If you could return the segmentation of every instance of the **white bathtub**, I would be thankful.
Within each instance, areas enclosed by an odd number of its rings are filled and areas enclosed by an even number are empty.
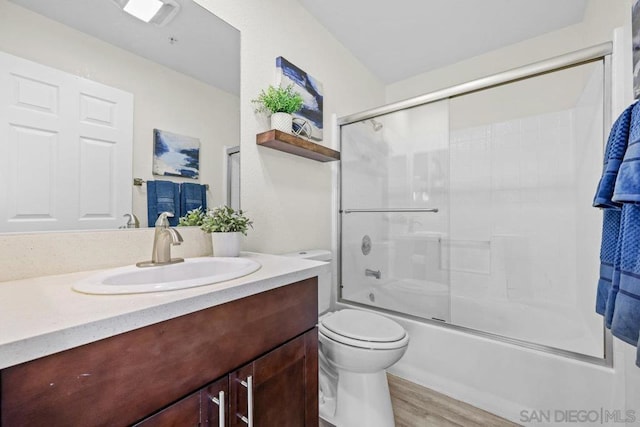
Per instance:
[[[620,386],[620,379],[611,368],[505,342],[494,339],[386,313],[404,327],[411,336],[409,348],[403,359],[388,371],[394,374],[466,402],[523,425],[554,425],[554,423],[535,423],[526,418],[534,411],[556,411],[601,408],[609,410],[625,409],[625,403],[616,398],[615,389]],[[584,332],[576,322],[567,322],[562,313],[521,303],[509,303],[452,296],[450,313],[448,287],[436,283],[401,281],[390,281],[377,286],[370,286],[350,296],[350,300],[371,306],[373,311],[378,307],[425,317],[426,310],[430,310],[431,317],[451,315],[457,325],[471,327],[504,336],[519,334],[520,339],[528,339],[546,345],[572,348],[577,352],[585,342]],[[337,304],[338,308],[350,307],[347,302]]]
[[[592,328],[590,324],[582,322],[580,314],[575,308],[536,304],[492,298],[472,298],[464,296],[449,295],[449,288],[446,284],[415,280],[390,280],[377,285],[370,285],[353,293],[345,292],[345,299],[376,308],[380,308],[421,318],[444,321],[456,325],[530,343],[602,358],[604,350],[602,330]]]
[[[409,347],[403,358],[388,371],[391,373],[526,426],[568,425],[564,423],[536,423],[526,417],[534,411],[597,410],[624,411],[628,404],[624,398],[625,382],[624,371],[520,346],[437,325],[420,322],[389,314],[384,314],[403,326],[411,336]],[[633,365],[635,351],[632,347],[615,340],[616,365],[627,365],[629,370],[637,370]],[[618,426],[622,424],[611,423],[577,424],[572,425],[603,425]],[[337,309],[353,307],[345,303],[337,303]],[[636,402],[629,402],[635,409]]]
[[[403,280],[401,281],[384,281],[379,284],[369,286],[354,293],[348,295],[348,299],[355,302],[411,315],[430,319],[434,318],[445,321],[449,321],[449,291],[448,286],[438,283],[413,280]]]

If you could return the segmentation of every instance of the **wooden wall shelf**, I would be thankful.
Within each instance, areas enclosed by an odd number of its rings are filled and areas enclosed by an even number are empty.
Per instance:
[[[278,130],[273,129],[256,135],[256,143],[259,145],[322,162],[327,162],[340,160],[340,152],[331,149],[315,143]]]

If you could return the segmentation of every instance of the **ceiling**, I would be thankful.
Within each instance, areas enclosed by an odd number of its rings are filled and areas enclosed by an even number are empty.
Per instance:
[[[376,0],[297,0],[314,16],[375,75],[386,85],[582,21],[588,0],[402,0],[387,1]],[[143,23],[121,11],[112,0],[89,1],[85,0],[9,0],[15,3],[120,47],[186,74],[231,93],[239,94],[240,62],[240,36],[237,30],[191,1],[180,1],[181,9],[173,21],[163,27]],[[171,38],[178,39],[173,44]]]
[[[389,1],[374,0],[298,0],[313,15],[375,75],[386,84],[395,82],[552,31],[582,21],[587,0],[400,0]]]
[[[9,0],[14,3],[119,47],[183,73],[228,92],[239,95],[240,81],[240,38],[239,31],[192,1],[180,1],[181,9],[174,19],[163,27],[144,23],[122,11],[113,0],[88,1],[84,0]],[[171,38],[177,39],[171,44]]]

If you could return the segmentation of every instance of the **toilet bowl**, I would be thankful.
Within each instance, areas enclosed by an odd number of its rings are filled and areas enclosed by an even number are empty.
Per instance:
[[[395,426],[385,369],[396,363],[406,351],[409,340],[408,335],[400,325],[380,315],[359,310],[345,309],[323,316],[319,322],[319,347],[324,359],[337,375],[337,385],[335,395],[335,409],[321,407],[321,416],[339,427],[363,426],[378,427],[386,427]]]
[[[319,401],[321,418],[338,427],[393,427],[395,424],[385,369],[393,365],[405,354],[409,341],[409,335],[399,324],[381,315],[366,311],[353,309],[345,309],[333,312],[328,311],[330,306],[331,276],[326,275],[318,279],[319,308],[320,314],[318,324],[319,346]],[[324,261],[331,261],[331,252],[322,250],[311,250],[286,255]]]

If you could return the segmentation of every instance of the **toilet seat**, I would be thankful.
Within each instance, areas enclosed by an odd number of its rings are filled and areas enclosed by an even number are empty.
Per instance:
[[[319,332],[328,338],[343,344],[366,349],[397,349],[406,346],[409,340],[408,334],[399,324],[382,316],[360,310],[344,309],[324,316],[319,319]]]

